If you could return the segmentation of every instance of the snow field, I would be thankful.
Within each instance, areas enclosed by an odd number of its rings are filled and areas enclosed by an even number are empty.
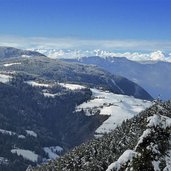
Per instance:
[[[38,160],[38,155],[33,152],[29,150],[19,149],[13,149],[12,148],[11,153],[15,154],[16,153],[19,157],[21,154],[22,157],[33,162],[37,162]]]
[[[149,101],[134,98],[129,96],[116,94],[110,92],[99,90],[94,88],[92,89],[91,90],[93,95],[91,100],[87,102],[85,102],[80,105],[76,107],[76,112],[79,111],[84,110],[87,116],[89,116],[94,115],[97,111],[101,115],[109,115],[109,118],[105,121],[103,123],[96,131],[97,134],[100,134],[107,133],[114,129],[117,125],[121,124],[124,120],[129,119],[136,115],[140,112],[151,106],[153,103]]]

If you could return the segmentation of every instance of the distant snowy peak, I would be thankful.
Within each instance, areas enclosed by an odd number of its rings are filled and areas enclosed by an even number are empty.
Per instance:
[[[52,49],[32,49],[30,50],[35,51],[43,54],[51,58],[71,58],[69,59],[75,58],[79,58],[87,56],[93,56],[108,57],[125,57],[131,60],[136,61],[164,61],[171,62],[171,53],[166,54],[160,50],[148,53],[130,52],[122,52],[124,53],[118,52],[114,52],[102,50],[97,49],[93,50],[74,50]]]

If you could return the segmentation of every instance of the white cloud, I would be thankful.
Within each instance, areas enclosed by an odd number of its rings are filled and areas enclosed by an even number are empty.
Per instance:
[[[161,51],[156,51],[149,53],[141,53],[135,52],[131,53],[131,52],[118,53],[109,51],[99,50],[100,49],[92,50],[65,50],[59,49],[61,50],[55,49],[30,49],[33,50],[37,51],[41,53],[42,53],[51,58],[78,58],[88,56],[95,56],[106,57],[110,56],[111,57],[125,57],[131,60],[136,61],[150,61],[148,60],[157,61],[166,61],[171,62],[171,56],[169,53],[166,57],[165,54]]]
[[[163,50],[164,51],[171,51],[171,41],[152,41],[132,40],[97,40],[69,38],[58,38],[38,37],[24,37],[6,36],[0,35],[0,46],[9,46],[28,49],[29,48],[41,48],[69,49],[97,49],[102,49],[110,51],[117,51],[121,50],[126,51],[140,51],[138,50],[145,51],[155,51],[159,49]]]
[[[131,60],[136,60],[140,61],[145,60],[160,60],[164,61],[166,60],[171,62],[171,53],[166,55],[161,51],[171,51],[171,41],[159,41],[125,40],[90,40],[86,39],[66,38],[59,38],[37,37],[22,37],[8,36],[0,35],[0,46],[10,46],[18,48],[27,49],[39,49],[39,51],[48,55],[52,58],[69,58],[85,56],[94,56],[94,55],[103,57],[107,56],[120,57],[126,57]],[[135,51],[147,51],[150,53],[141,53]],[[116,53],[116,51],[120,51],[123,53]],[[93,50],[95,49],[104,49],[102,50]]]

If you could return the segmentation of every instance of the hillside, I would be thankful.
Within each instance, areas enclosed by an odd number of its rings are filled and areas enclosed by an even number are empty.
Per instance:
[[[170,140],[171,132],[171,102],[170,101],[162,103],[159,102],[154,105],[133,118],[124,122],[121,126],[118,126],[115,130],[110,133],[105,135],[101,138],[97,138],[81,145],[62,157],[55,161],[50,162],[46,165],[30,170],[39,171],[61,170],[70,171],[75,171],[79,170],[90,171],[97,171],[95,170],[104,171],[121,171],[125,170],[132,171],[162,171],[171,169],[170,161],[171,163],[170,156],[171,156],[170,149],[171,145]]]
[[[153,61],[139,62],[128,60],[127,58],[121,57],[104,57],[104,58],[96,56],[91,56],[93,57],[84,57],[76,59],[65,59],[65,61],[72,62],[76,62],[86,64],[90,64],[95,65],[113,74],[121,75],[143,87],[145,89],[155,98],[156,98],[160,95],[161,99],[168,100],[171,98],[170,94],[167,92],[170,92],[171,90],[170,86],[171,82],[171,74],[167,74],[171,72],[171,63],[169,62],[157,61]]]
[[[36,75],[45,79],[50,80],[54,80],[60,82],[68,82],[82,84],[92,87],[96,87],[100,88],[100,87],[118,94],[123,94],[136,97],[137,98],[148,100],[152,100],[153,99],[143,88],[129,80],[123,77],[117,75],[113,75],[103,70],[93,66],[80,64],[63,62],[64,61],[50,59],[46,57],[35,57],[33,58],[23,58],[13,59],[9,61],[4,61],[0,63],[0,71],[9,72],[14,72],[14,71],[18,73],[24,72],[32,75]]]
[[[12,80],[12,82],[4,84],[0,83],[0,98],[2,99],[0,103],[0,134],[1,138],[0,152],[0,156],[6,159],[8,164],[1,165],[1,170],[24,170],[29,164],[34,165],[38,162],[39,163],[47,160],[52,157],[46,154],[44,150],[45,147],[51,148],[52,147],[61,146],[65,149],[63,152],[70,148],[83,142],[92,136],[93,131],[107,118],[103,116],[98,116],[87,117],[81,112],[74,114],[73,113],[76,104],[79,104],[91,97],[91,92],[87,89],[71,91],[71,90],[62,88],[61,86],[55,85],[51,88],[40,86],[35,87],[23,82],[22,77],[18,77]],[[15,150],[29,150],[29,153],[36,156],[35,160],[29,159],[27,154],[22,157],[15,154],[15,153],[19,153]],[[26,157],[27,160],[23,159]],[[80,130],[76,132],[75,130]]]
[[[127,118],[130,118],[151,105],[152,97],[142,88],[136,84],[122,77],[115,75],[109,73],[96,67],[86,65],[71,63],[50,59],[46,57],[21,57],[10,59],[4,59],[0,61],[0,139],[0,158],[1,162],[0,166],[0,170],[7,171],[23,171],[30,165],[34,166],[46,162],[51,159],[55,159],[64,154],[68,151],[77,146],[96,136],[102,136],[104,133],[109,132]],[[108,122],[108,129],[104,130],[103,128]],[[87,110],[92,114],[87,115]]]
[[[5,60],[12,58],[16,58],[21,57],[19,58],[24,57],[29,57],[42,56],[46,56],[38,52],[33,51],[23,50],[11,47],[0,46],[0,60],[6,59]]]

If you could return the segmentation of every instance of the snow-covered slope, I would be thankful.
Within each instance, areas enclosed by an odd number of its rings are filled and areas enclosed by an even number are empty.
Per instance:
[[[137,144],[133,150],[127,150],[120,156],[118,160],[111,164],[106,171],[117,171],[128,170],[128,171],[140,169],[141,171],[144,167],[145,168],[149,170],[159,171],[163,170],[164,171],[170,171],[171,169],[171,149],[170,151],[171,139],[167,137],[168,132],[171,128],[171,118],[161,115],[154,114],[154,115],[147,118],[147,128],[139,138],[139,140]],[[163,145],[168,145],[168,150],[167,150],[163,148],[167,148]],[[165,162],[165,165],[162,164]]]
[[[91,140],[74,149],[69,153],[63,156],[57,160],[53,162],[43,166],[34,170],[38,171],[63,170],[70,170],[71,167],[73,171],[74,170],[84,170],[113,171],[170,171],[171,165],[171,154],[170,150],[171,144],[171,120],[170,116],[171,108],[171,101],[166,102],[162,103],[157,101],[154,105],[139,114],[128,120],[124,122],[113,131],[110,133],[106,134],[102,137]]]
[[[23,157],[24,159],[29,160],[33,162],[37,162],[38,160],[38,155],[34,153],[36,152],[34,152],[29,150],[19,149],[13,149],[12,148],[11,153],[16,153],[18,155]]]
[[[29,135],[37,138],[37,133],[33,132],[35,131],[30,130],[26,130],[27,135]]]
[[[140,112],[151,106],[153,102],[145,100],[138,99],[133,97],[134,96],[129,96],[117,94],[115,94],[111,92],[98,89],[94,88],[91,88],[92,96],[91,100],[83,103],[78,106],[76,106],[75,112],[79,112],[83,110],[87,116],[98,114],[103,115],[109,115],[109,118],[105,121],[103,123],[96,131],[96,136],[98,136],[104,133],[107,133],[114,129],[125,120],[130,118],[136,115]],[[63,87],[72,91],[73,91],[86,88],[86,86],[76,84],[62,83],[46,84],[48,83],[41,83],[34,81],[30,80],[30,81],[25,82],[35,87],[51,88],[56,84],[57,84]],[[42,92],[43,93],[45,97],[50,97],[52,98],[59,94],[50,94],[47,89],[43,89]]]
[[[61,156],[59,156],[63,150],[63,148],[59,146],[53,146],[49,147],[45,147],[43,148],[46,154],[47,152],[49,159],[53,159],[53,160],[58,158]]]
[[[12,136],[14,135],[18,137],[19,138],[24,139],[26,137],[23,135],[17,135],[17,133],[15,133],[15,132],[2,129],[0,129],[0,133]]]
[[[26,83],[34,87],[51,87],[51,85],[42,83],[39,83],[35,81],[29,80],[30,81],[26,81]]]
[[[86,88],[86,87],[81,85],[75,84],[63,83],[59,83],[60,86],[61,84],[61,86],[71,90],[77,90]]]
[[[1,74],[0,72],[0,82],[2,83],[6,83],[10,81],[11,78],[12,80],[12,76],[5,74]]]
[[[96,131],[97,136],[98,136],[104,133],[108,133],[109,132],[115,128],[125,120],[130,118],[136,115],[140,112],[151,106],[153,102],[145,100],[138,99],[133,97],[134,96],[129,96],[117,94],[107,91],[94,88],[91,88],[92,96],[91,100],[83,103],[76,107],[75,112],[79,112],[83,110],[87,116],[95,115],[96,114],[105,115],[109,115],[109,118],[105,121],[103,123]],[[34,87],[39,87],[46,88],[42,90],[42,92],[45,97],[54,98],[54,97],[59,94],[51,94],[47,88],[52,88],[55,84],[59,85],[63,87],[72,91],[78,90],[87,88],[85,86],[77,84],[63,83],[55,83],[53,84],[41,83],[34,81],[31,80],[26,82]]]
[[[91,89],[92,93],[92,99],[76,107],[76,111],[79,111],[84,110],[86,114],[88,116],[96,114],[105,115],[110,115],[108,119],[105,121],[103,123],[96,131],[96,134],[100,134],[107,133],[114,129],[115,128],[123,122],[123,120],[129,119],[149,107],[153,104],[153,102],[134,98],[129,96],[116,94],[109,92],[93,88]]]
[[[69,153],[65,155],[57,160],[46,165],[33,169],[37,171],[64,170],[69,171],[72,167],[72,170],[76,170],[95,171],[93,170],[103,171],[107,170],[108,171],[170,171],[171,169],[171,119],[170,115],[171,111],[171,101],[169,101],[162,103],[158,101],[152,106],[138,115],[124,122],[113,131],[110,133],[106,134],[102,137],[94,139],[74,149]]]
[[[5,63],[4,66],[7,67],[15,65],[20,65],[22,63]]]
[[[60,93],[50,93],[48,89],[49,87],[49,89],[52,88],[57,85],[69,90],[73,91],[78,90],[84,89],[87,87],[82,85],[77,84],[65,83],[56,83],[58,82],[50,83],[41,83],[37,81],[31,80],[27,81],[24,82],[34,87],[39,87],[43,88],[42,91],[42,92],[45,97],[54,98],[56,96],[60,95]]]

